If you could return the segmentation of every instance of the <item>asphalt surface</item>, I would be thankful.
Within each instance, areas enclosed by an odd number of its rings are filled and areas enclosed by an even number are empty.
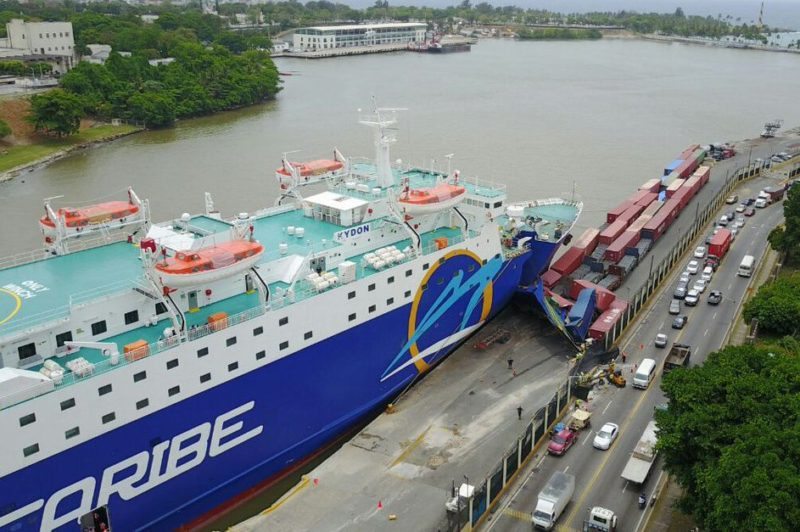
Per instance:
[[[638,494],[644,489],[649,499],[662,474],[658,458],[643,487],[631,484],[620,476],[629,457],[647,424],[652,418],[655,405],[665,401],[660,385],[663,361],[670,349],[655,348],[654,336],[661,331],[669,336],[668,346],[677,341],[692,346],[690,365],[701,364],[709,354],[722,345],[752,279],[737,277],[738,266],[745,255],[762,256],[767,247],[766,236],[783,219],[782,202],[765,209],[757,209],[754,217],[749,217],[695,308],[682,305],[681,313],[689,316],[688,324],[680,331],[670,327],[674,317],[667,312],[677,278],[684,268],[676,267],[620,345],[621,349],[627,356],[627,364],[623,368],[629,386],[621,389],[610,386],[598,387],[590,399],[590,406],[593,412],[591,427],[582,432],[577,443],[562,457],[544,456],[532,462],[533,466],[521,474],[522,478],[496,510],[484,530],[503,531],[531,530],[530,515],[535,507],[538,493],[554,471],[559,470],[576,475],[576,489],[571,502],[557,523],[557,530],[581,530],[589,508],[597,505],[613,510],[619,517],[618,531],[640,531],[651,508],[641,512],[638,507]],[[644,358],[655,358],[658,367],[656,378],[646,391],[631,388],[633,366]],[[592,448],[594,435],[607,421],[620,425],[620,435],[607,452]],[[743,184],[736,191],[740,198],[754,197],[765,186],[775,185],[776,181],[765,178],[756,178]],[[723,292],[723,301],[717,306],[707,305],[709,291],[717,289]],[[709,224],[706,231],[699,234],[695,245],[702,245],[713,224]],[[683,266],[692,259],[693,245],[682,261]],[[724,212],[732,211],[735,205],[725,205],[715,220]],[[688,225],[693,220],[683,215],[681,224]],[[764,148],[764,154],[783,150]],[[711,186],[705,193],[710,198]]]

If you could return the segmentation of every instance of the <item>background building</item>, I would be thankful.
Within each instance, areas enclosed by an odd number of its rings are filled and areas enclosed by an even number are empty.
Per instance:
[[[53,67],[53,71],[62,74],[66,72],[74,66],[75,56],[75,47],[73,29],[71,22],[26,22],[20,19],[13,19],[6,25],[7,35],[6,39],[0,39],[0,57],[26,61],[49,62]]]
[[[293,49],[300,51],[379,45],[386,44],[405,44],[411,42],[424,42],[428,24],[422,23],[383,23],[378,24],[327,26],[300,28],[295,30],[293,38]]]

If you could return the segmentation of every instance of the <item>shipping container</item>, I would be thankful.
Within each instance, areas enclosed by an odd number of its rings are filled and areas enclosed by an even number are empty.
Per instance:
[[[607,244],[598,243],[597,247],[594,250],[591,255],[591,259],[598,261],[602,260],[603,257],[607,248]],[[587,264],[591,263],[587,260]]]
[[[579,279],[583,278],[583,277],[591,272],[589,265],[583,264],[568,276],[564,276],[573,279],[571,280]],[[571,282],[570,284],[567,286],[571,286]]]
[[[692,175],[700,177],[701,181],[701,187],[708,183],[710,175],[711,168],[706,166],[700,166]]]
[[[599,243],[607,246],[615,240],[624,232],[628,225],[628,220],[618,220],[611,224],[599,234]]]
[[[659,193],[657,192],[649,192],[635,203],[638,205],[640,205],[646,208],[651,204],[657,200]]]
[[[572,307],[573,309],[573,302],[557,294],[550,291],[546,291],[545,293],[547,297],[561,309],[566,312],[569,312]]]
[[[589,329],[589,336],[595,340],[600,341],[611,331],[624,313],[618,309],[611,309],[602,313]]]
[[[668,200],[662,208],[660,212],[666,213],[667,217],[667,226],[669,227],[673,222],[679,215],[682,209],[681,201],[675,200]]]
[[[665,167],[663,176],[667,176],[677,169],[682,163],[683,165],[684,159],[680,158],[673,161],[668,165]]]
[[[667,187],[665,191],[667,198],[671,198],[674,194],[678,190],[682,187],[684,183],[684,179],[676,179],[670,183]]]
[[[611,262],[616,263],[625,255],[626,248],[635,246],[639,239],[639,233],[637,232],[626,231],[610,245],[606,251],[605,258]]]
[[[541,279],[545,287],[550,288],[557,284],[561,279],[564,275],[554,270],[549,268],[545,273],[541,275]]]
[[[693,144],[688,147],[682,152],[681,153],[679,158],[683,160],[685,160],[692,156],[699,148],[700,150],[700,146],[696,144]]]
[[[700,189],[701,185],[701,176],[692,176],[685,181],[682,188],[686,188],[690,190],[691,197],[694,197]]]
[[[634,232],[638,235],[641,235],[641,231],[644,226],[652,219],[652,216],[646,215],[643,214],[632,223],[626,230],[626,232]]]
[[[671,223],[674,217],[671,217],[666,207],[662,207],[660,211],[643,227],[640,233],[642,238],[647,238],[654,242],[664,233]]]
[[[591,272],[585,276],[580,280],[587,282],[594,285],[598,282],[605,276],[605,272]]]
[[[642,205],[634,204],[617,218],[616,222],[623,221],[628,225],[640,215],[646,207],[646,205]]]
[[[629,302],[617,297],[609,306],[609,310],[618,310],[622,312],[626,311],[629,305]]]
[[[594,261],[594,260],[588,264],[590,271],[596,273],[604,273],[607,269],[606,265],[604,261]]]
[[[720,259],[722,259],[727,252],[730,246],[732,240],[730,231],[722,228],[712,237],[708,247],[708,255],[714,255]]]
[[[663,205],[663,202],[656,201],[652,203],[647,207],[645,209],[642,213],[640,217],[646,216],[653,217],[660,209]]]
[[[637,190],[633,195],[628,198],[628,201],[632,202],[631,203],[631,204],[635,204],[637,203],[644,197],[649,193],[649,191],[643,190]]]
[[[681,187],[672,197],[669,201],[677,201],[680,205],[679,211],[682,211],[687,205],[693,196],[691,188],[687,187]]]
[[[594,250],[597,244],[600,231],[595,228],[587,228],[573,243],[573,247],[584,250],[584,254],[587,255],[591,254]]]
[[[626,255],[631,255],[636,257],[640,260],[648,253],[652,246],[652,241],[646,238],[642,238],[635,246],[626,250]]]
[[[607,214],[607,223],[611,224],[615,221],[617,217],[623,213],[634,204],[629,200],[624,200],[624,201],[611,210]]]
[[[609,290],[615,290],[622,284],[622,280],[619,276],[613,275],[608,275],[598,282],[598,285]]]
[[[569,295],[572,299],[576,299],[580,293],[584,288],[591,288],[595,290],[596,294],[596,301],[597,307],[601,312],[606,310],[610,304],[614,300],[615,296],[612,292],[603,288],[592,282],[585,280],[577,280],[573,282]]]
[[[581,264],[584,256],[583,250],[571,247],[552,264],[551,269],[552,269],[562,274],[570,274]]]
[[[566,318],[565,323],[567,327],[573,335],[581,339],[585,338],[592,321],[593,314],[596,307],[596,298],[594,289],[583,289]]]
[[[639,187],[639,190],[645,190],[649,192],[658,193],[660,190],[661,184],[662,182],[660,178],[658,178],[649,180]]]
[[[636,257],[631,255],[626,255],[616,264],[609,266],[609,273],[617,276],[624,279],[635,268],[638,261]]]

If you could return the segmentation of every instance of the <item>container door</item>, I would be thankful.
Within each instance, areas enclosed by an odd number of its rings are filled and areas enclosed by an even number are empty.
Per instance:
[[[197,291],[190,291],[188,294],[188,306],[190,310],[199,308],[198,305],[197,295]]]

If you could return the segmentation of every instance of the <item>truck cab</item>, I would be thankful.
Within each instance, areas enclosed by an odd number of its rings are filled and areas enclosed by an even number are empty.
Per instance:
[[[603,532],[615,532],[617,525],[617,516],[613,511],[602,507],[594,507],[589,510],[589,514],[583,525],[583,532],[592,532],[596,531]]]

